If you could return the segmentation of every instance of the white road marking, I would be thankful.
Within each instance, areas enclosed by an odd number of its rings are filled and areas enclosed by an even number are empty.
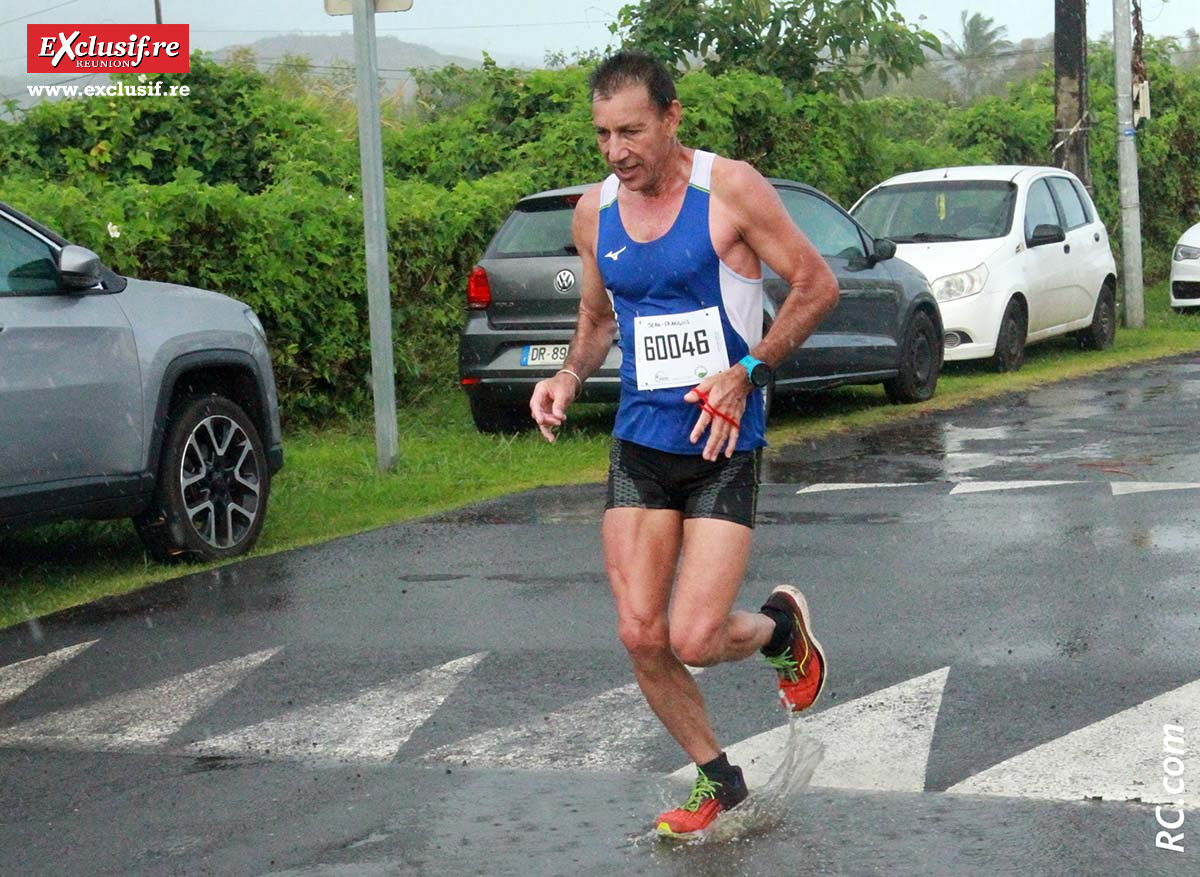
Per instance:
[[[1112,716],[1004,761],[949,788],[948,793],[977,794],[1058,800],[1100,799],[1175,804],[1189,808],[1200,807],[1200,785],[1189,775],[1184,777],[1183,794],[1170,794],[1164,787],[1164,759],[1171,756],[1164,749],[1164,726],[1182,727],[1185,736],[1200,728],[1200,679]],[[1185,762],[1195,754],[1195,743],[1189,741]]]
[[[930,749],[949,667],[946,667],[801,719],[798,732],[825,745],[825,756],[811,780],[811,786],[880,791],[923,791]],[[788,723],[725,748],[731,762],[740,765],[751,789],[764,785],[784,756],[789,732]],[[671,778],[693,780],[696,767],[690,764],[672,773]]]
[[[813,493],[863,489],[875,489],[920,486],[921,483],[914,482],[910,483],[819,483],[807,486],[796,491],[796,495]]]
[[[960,482],[950,491],[950,495],[957,495],[984,492],[1032,488],[1074,484],[1079,484],[1084,482],[1067,480],[1055,481],[986,481]]]
[[[423,757],[424,761],[453,763],[473,767],[509,767],[533,769],[605,770],[615,765],[630,765],[643,757],[647,742],[664,733],[662,725],[649,707],[635,682],[602,693],[585,701],[547,715],[529,724],[487,731],[431,751]],[[691,668],[694,676],[702,670]]]
[[[1150,492],[1190,489],[1200,488],[1200,483],[1183,483],[1135,482],[1111,482],[1112,496],[1118,496]]]
[[[58,650],[54,652],[25,660],[0,668],[0,704],[13,700],[54,670],[99,641],[93,640]]]
[[[387,684],[371,688],[351,699],[307,706],[251,726],[195,743],[185,748],[189,754],[252,754],[268,758],[326,761],[390,761],[418,728],[435,712],[469,672],[484,658],[485,652],[457,659]]]
[[[279,649],[273,648],[216,664],[178,676],[155,685],[109,697],[88,705],[61,710],[0,731],[0,746],[29,745],[54,749],[124,751],[144,751],[159,747],[197,713],[206,708],[239,683],[245,674],[274,655]]]

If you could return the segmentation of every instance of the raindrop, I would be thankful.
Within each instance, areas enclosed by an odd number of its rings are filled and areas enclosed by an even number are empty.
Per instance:
[[[30,611],[27,605],[23,603],[22,607],[27,617],[27,624],[31,636],[34,641],[39,643],[44,639],[44,634],[41,626],[38,620]]]

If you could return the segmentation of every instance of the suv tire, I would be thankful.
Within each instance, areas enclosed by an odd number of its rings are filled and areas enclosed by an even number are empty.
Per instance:
[[[899,361],[899,370],[896,377],[884,381],[883,385],[886,396],[892,403],[914,403],[928,400],[934,394],[939,376],[942,353],[942,341],[932,320],[924,311],[917,311],[911,319],[903,337]]]
[[[152,504],[134,523],[151,556],[160,561],[171,561],[187,556],[208,561],[229,558],[246,553],[256,542],[264,523],[270,487],[270,473],[262,440],[252,419],[235,403],[221,395],[187,396],[175,404],[167,423]]]

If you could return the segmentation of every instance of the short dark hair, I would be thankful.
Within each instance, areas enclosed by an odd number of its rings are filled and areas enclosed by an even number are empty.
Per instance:
[[[627,87],[640,84],[645,86],[653,103],[659,108],[660,112],[665,112],[676,99],[675,84],[670,72],[664,63],[648,53],[638,50],[622,50],[606,58],[592,71],[588,82],[592,100],[609,97]]]

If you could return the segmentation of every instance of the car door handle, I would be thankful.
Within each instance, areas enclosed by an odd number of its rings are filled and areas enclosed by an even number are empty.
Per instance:
[[[1071,248],[1069,244],[1065,244],[1063,249],[1064,253],[1068,253],[1069,254],[1071,250]]]
[[[1098,232],[1093,234],[1094,241],[1099,242],[1100,240],[1100,236]]]

